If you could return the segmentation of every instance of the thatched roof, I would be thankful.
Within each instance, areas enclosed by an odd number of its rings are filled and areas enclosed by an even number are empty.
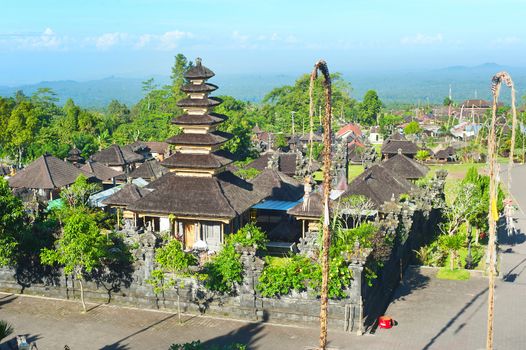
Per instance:
[[[153,180],[159,178],[170,171],[167,168],[163,167],[159,161],[152,159],[153,160],[148,160],[143,163],[138,167],[132,171],[129,175],[132,178],[138,178],[140,177],[146,180]]]
[[[85,161],[83,160],[85,159],[81,156],[81,152],[78,148],[74,147],[68,152],[68,157],[66,158],[69,162],[78,163]]]
[[[189,83],[184,85],[183,85],[180,90],[187,93],[199,93],[203,92],[204,93],[208,93],[218,89],[218,86],[209,83],[205,83],[197,84]]]
[[[12,188],[49,189],[57,189],[72,184],[81,174],[89,178],[94,178],[91,174],[84,172],[73,165],[48,154],[39,157],[25,168],[20,171],[8,180],[9,184]]]
[[[314,192],[316,193],[311,193],[309,197],[308,202],[304,203],[300,203],[295,206],[287,211],[287,213],[294,216],[314,218],[321,218],[323,214],[323,200],[320,192]]]
[[[204,99],[198,98],[184,98],[182,99],[177,102],[177,106],[185,108],[186,107],[201,107],[208,108],[216,106],[222,103],[222,100],[218,98],[214,97],[209,97]]]
[[[202,61],[199,57],[195,61],[195,66],[192,67],[184,73],[184,78],[189,79],[208,79],[214,76],[215,75],[213,71],[202,65]]]
[[[303,189],[300,183],[293,178],[281,172],[271,169],[265,169],[253,179],[251,181],[255,190],[260,192],[265,195],[265,199],[270,199],[284,201],[296,201],[300,199],[303,194]]]
[[[80,169],[87,173],[91,174],[101,181],[106,181],[120,176],[124,174],[123,172],[115,170],[98,162],[95,162],[89,159]]]
[[[231,164],[234,160],[234,156],[228,151],[224,150],[220,150],[209,154],[193,154],[177,152],[162,162],[161,165],[168,168],[189,168],[212,169],[216,169]]]
[[[141,155],[136,153],[131,150],[121,146],[114,144],[109,147],[94,154],[91,158],[94,161],[99,162],[106,165],[113,166],[122,166],[128,164],[142,161],[145,158]]]
[[[398,154],[401,149],[402,154],[411,155],[415,155],[418,151],[418,146],[412,142],[407,140],[387,140],[382,147],[381,152],[383,154]]]
[[[130,183],[123,186],[120,190],[101,202],[105,205],[116,206],[126,206],[139,200],[153,191],[151,189],[143,188],[139,187],[132,183]]]
[[[416,179],[420,178],[425,177],[429,170],[428,166],[421,164],[414,160],[409,158],[402,154],[397,154],[382,163],[382,166],[388,169],[393,173],[406,179]]]
[[[171,122],[176,125],[212,125],[221,123],[227,119],[227,116],[221,114],[215,113],[210,113],[203,115],[193,115],[185,114],[171,120]]]
[[[407,140],[405,136],[399,132],[395,132],[389,136],[385,141],[387,143],[389,141],[395,140],[399,141],[403,140]]]
[[[213,132],[204,134],[190,133],[183,133],[173,136],[165,141],[171,144],[182,145],[207,146],[213,146],[221,144],[229,140],[233,135],[225,132],[219,131],[215,131]]]
[[[223,172],[214,177],[193,177],[179,176],[174,173],[169,173],[147,186],[153,188],[153,192],[128,207],[128,209],[135,211],[169,214],[198,217],[213,217],[231,219],[244,212],[264,198],[263,194],[254,190],[254,185],[228,172]]]
[[[297,157],[296,153],[292,152],[287,153],[279,152],[278,155],[278,170],[285,174],[289,176],[295,175],[296,171],[296,163]],[[272,151],[263,154],[258,158],[253,161],[246,166],[248,168],[253,168],[262,171],[268,167],[269,158],[273,156],[274,152]]]
[[[393,173],[381,165],[376,164],[371,167],[352,181],[349,185],[347,191],[340,197],[343,198],[352,195],[362,195],[368,198],[378,207],[382,205],[385,201],[390,201],[393,196],[397,199],[401,194],[408,193],[414,186],[404,178]]]

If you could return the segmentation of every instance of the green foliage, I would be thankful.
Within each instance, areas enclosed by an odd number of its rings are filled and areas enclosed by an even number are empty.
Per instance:
[[[21,234],[25,231],[25,226],[24,222],[26,218],[22,202],[16,197],[13,194],[6,180],[0,177],[0,267],[11,264],[13,262],[15,251],[19,242]]]
[[[192,254],[184,252],[181,242],[170,237],[163,245],[155,250],[155,258],[158,268],[152,271],[150,279],[146,280],[147,283],[153,286],[155,294],[158,294],[167,289],[174,287],[178,290],[177,277],[188,274],[190,266],[197,264],[197,259]]]
[[[403,116],[399,115],[392,115],[384,114],[380,116],[379,121],[380,130],[381,134],[385,137],[391,135],[395,127],[396,126],[404,122],[404,120]]]
[[[6,338],[12,334],[14,330],[12,326],[7,322],[3,320],[0,320],[0,341]]]
[[[262,250],[266,249],[266,244],[268,240],[265,233],[254,224],[252,223],[246,225],[235,233],[227,237],[225,243],[222,248],[214,258],[204,266],[205,282],[205,286],[211,290],[229,294],[233,293],[235,285],[242,282],[243,274],[243,267],[240,260],[240,255],[236,250],[236,246],[251,247]]]
[[[323,151],[323,144],[318,142],[313,142],[312,145],[312,153],[311,150],[311,145],[308,146],[307,151],[307,158],[309,158],[313,160],[317,160],[320,159],[321,156]]]
[[[189,343],[179,344],[172,344],[168,350],[205,350],[202,343],[198,340],[199,341],[193,341]],[[222,346],[211,346],[207,345],[206,350],[246,350],[248,346],[238,343],[231,344]]]
[[[309,95],[310,75],[305,74],[299,77],[292,86],[288,85],[275,88],[266,95],[263,99],[260,114],[255,121],[265,130],[280,132],[292,130],[291,111],[295,111],[295,117],[296,131],[301,127],[308,133],[309,119]],[[343,79],[339,73],[331,74],[332,86],[332,106],[334,111],[337,111],[341,118],[345,122],[349,122],[355,114],[354,106],[356,102],[350,96],[351,88],[350,84]],[[322,83],[322,77],[315,80],[313,95],[314,95],[313,101],[316,114],[320,114],[323,109],[325,98]],[[318,116],[316,115],[314,120],[316,125],[318,124]]]
[[[63,266],[65,274],[73,274],[76,279],[80,280],[84,278],[86,273],[90,273],[95,267],[101,266],[103,259],[108,256],[108,250],[111,244],[104,235],[101,234],[96,222],[84,209],[77,209],[66,219],[62,236],[55,243],[55,249],[43,249],[41,253],[41,260],[43,264],[52,265],[59,264]]]
[[[242,282],[242,276],[243,268],[240,259],[240,254],[235,251],[234,245],[227,242],[216,256],[209,262],[204,265],[205,281],[205,285],[208,289],[222,293],[230,294],[233,293],[235,285]]]
[[[234,234],[228,237],[227,238],[227,244],[234,245],[234,246],[239,245],[243,247],[254,247],[259,250],[266,250],[266,243],[268,243],[268,239],[265,232],[264,232],[258,227],[253,223],[249,223],[240,229]]]
[[[460,269],[455,269],[451,270],[446,268],[441,268],[437,273],[436,277],[440,279],[453,280],[466,280],[470,279],[470,274],[468,270]]]
[[[418,150],[416,155],[415,157],[417,160],[424,161],[430,158],[430,154],[428,150]]]
[[[258,176],[261,172],[260,170],[253,168],[240,168],[234,172],[234,174],[241,178],[246,180],[250,180]]]
[[[431,266],[436,267],[443,266],[444,262],[447,257],[447,253],[442,250],[437,241],[435,241],[428,245],[420,247],[419,249],[415,251],[417,258],[422,265],[427,266]]]
[[[407,135],[416,134],[418,134],[422,132],[422,129],[417,121],[410,121],[412,122],[408,123],[404,129],[404,133]]]
[[[66,188],[62,189],[60,196],[69,207],[87,206],[89,197],[92,194],[100,190],[101,186],[96,183],[89,183],[87,179],[84,175],[79,175],[75,182]]]
[[[370,90],[365,93],[363,100],[358,107],[358,121],[363,125],[376,125],[378,121],[382,105],[382,103],[379,98],[375,90]]]
[[[289,258],[278,258],[266,257],[266,264],[258,283],[257,288],[263,297],[272,297],[289,294],[293,290],[300,292],[307,290],[307,288],[321,273],[320,267],[309,259],[300,255],[295,255]]]
[[[477,167],[470,167],[460,185],[464,188],[467,186],[472,186],[473,190],[472,189],[469,199],[459,195],[455,202],[464,201],[468,201],[470,209],[467,218],[470,224],[480,230],[487,230],[488,220],[487,220],[489,208],[489,176],[478,174]],[[499,184],[497,199],[497,208],[500,213],[503,209],[504,193]]]

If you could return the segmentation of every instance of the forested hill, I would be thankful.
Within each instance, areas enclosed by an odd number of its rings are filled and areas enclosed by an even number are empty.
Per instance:
[[[352,96],[360,100],[367,90],[376,90],[382,101],[387,104],[395,102],[419,103],[441,103],[448,92],[451,83],[454,101],[460,101],[475,97],[485,99],[490,99],[490,82],[492,75],[501,70],[507,70],[513,77],[519,96],[526,94],[526,68],[506,67],[493,64],[485,64],[479,66],[469,67],[460,66],[428,71],[400,72],[366,72],[344,73],[343,78],[351,83],[353,89]],[[56,92],[62,104],[70,97],[80,106],[94,108],[105,108],[113,98],[131,106],[136,103],[144,96],[142,89],[142,81],[147,79],[112,77],[104,79],[80,82],[74,81],[58,81],[42,82],[37,84],[13,87],[0,87],[0,96],[12,96],[18,89],[29,95],[39,88],[48,87]],[[218,74],[212,81],[220,86],[218,94],[231,96],[245,101],[258,102],[275,87],[293,84],[300,74]],[[169,77],[155,77],[155,83],[161,86],[169,83]],[[509,97],[509,92],[505,88],[502,95],[505,102]]]

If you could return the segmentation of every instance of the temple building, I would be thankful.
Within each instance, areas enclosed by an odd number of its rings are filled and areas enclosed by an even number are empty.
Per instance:
[[[79,167],[84,163],[84,159],[81,155],[81,151],[77,148],[75,146],[68,152],[68,156],[66,159],[67,161],[76,166]]]
[[[174,235],[184,243],[185,250],[197,247],[217,251],[226,236],[255,218],[251,218],[251,208],[262,201],[278,196],[282,199],[299,200],[302,194],[291,190],[295,180],[280,176],[276,177],[278,182],[285,180],[290,183],[284,186],[275,185],[272,189],[267,188],[268,183],[259,179],[249,183],[225,169],[233,160],[232,154],[220,148],[233,136],[218,130],[218,126],[228,117],[213,112],[213,107],[219,105],[222,101],[208,95],[218,87],[206,81],[215,75],[197,59],[194,66],[185,73],[186,84],[181,88],[188,96],[177,103],[184,111],[183,115],[173,119],[172,123],[179,126],[183,132],[170,138],[166,141],[172,145],[173,153],[160,164],[170,171],[146,186],[153,191],[141,193],[141,198],[129,204],[128,200],[119,202],[121,208],[125,206],[127,216],[133,216],[134,220],[158,232],[168,232]],[[116,199],[110,197],[105,202],[111,205]],[[284,190],[289,195],[280,197]]]
[[[107,166],[114,170],[126,173],[126,174],[135,169],[136,165],[144,160],[143,156],[125,147],[114,144],[107,148],[99,151],[91,156],[91,160],[98,162]]]

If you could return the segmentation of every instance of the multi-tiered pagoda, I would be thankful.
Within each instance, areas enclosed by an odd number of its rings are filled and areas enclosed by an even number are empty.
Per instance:
[[[171,171],[149,185],[154,190],[139,200],[127,205],[126,209],[134,213],[139,220],[156,231],[169,231],[181,239],[187,249],[197,246],[204,246],[216,251],[224,240],[224,236],[234,231],[249,220],[249,209],[269,195],[259,190],[251,183],[245,181],[224,169],[232,160],[232,154],[219,148],[233,136],[216,129],[227,117],[212,112],[214,106],[219,105],[222,101],[216,98],[209,97],[209,93],[218,88],[206,81],[214,76],[213,72],[201,64],[201,59],[196,59],[196,65],[183,74],[187,82],[181,89],[187,96],[177,104],[184,109],[184,114],[171,121],[183,129],[181,133],[166,140],[175,147],[175,153],[160,163]]]
[[[209,93],[215,91],[218,87],[206,81],[214,76],[213,72],[201,64],[201,60],[197,58],[195,66],[188,70],[184,75],[188,82],[180,89],[189,95],[176,104],[184,109],[185,114],[174,119],[172,123],[182,128],[182,133],[169,138],[167,142],[175,146],[175,153],[161,164],[177,174],[183,176],[212,176],[224,170],[225,166],[232,162],[232,156],[229,152],[218,149],[233,136],[216,129],[225,120],[226,116],[211,112],[213,108],[221,103],[220,99],[209,97]]]

